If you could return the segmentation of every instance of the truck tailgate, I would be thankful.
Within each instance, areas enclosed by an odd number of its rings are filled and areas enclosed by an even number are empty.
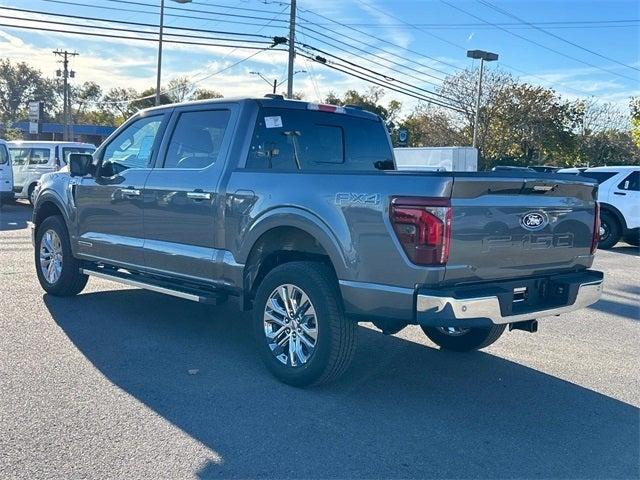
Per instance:
[[[518,173],[455,173],[451,197],[452,212],[450,253],[445,275],[446,284],[513,278],[576,270],[590,266],[595,214],[596,184],[559,175],[535,173],[528,177]]]

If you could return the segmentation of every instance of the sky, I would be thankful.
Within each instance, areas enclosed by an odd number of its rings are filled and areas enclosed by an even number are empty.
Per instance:
[[[640,95],[640,2],[633,0],[298,0],[297,41],[307,45],[307,52],[320,54],[315,48],[396,79],[419,88],[433,91],[446,75],[474,65],[474,60],[466,58],[466,49],[480,49],[498,53],[500,60],[485,65],[489,69],[500,68],[527,82],[547,86],[569,99],[593,97],[626,108],[630,96]],[[90,24],[150,31],[150,28],[11,11],[0,8],[0,58],[24,61],[53,77],[59,65],[52,51],[60,48],[79,52],[70,64],[76,75],[72,82],[96,81],[105,90],[114,87],[132,87],[140,90],[156,85],[157,42],[96,37],[13,28],[9,24],[150,38],[149,34],[89,29]],[[216,90],[226,97],[263,95],[271,89],[254,71],[269,79],[285,80],[287,68],[286,51],[264,51],[165,43],[163,57],[163,85],[176,76],[188,76],[198,87]],[[165,26],[273,36],[288,36],[288,0],[193,0],[185,5],[166,0]],[[149,24],[159,23],[159,0],[0,0],[0,7],[13,7],[25,10]],[[366,90],[371,84],[296,56],[294,91],[303,93],[308,101],[319,101],[330,92],[340,94],[347,89]],[[400,100],[406,114],[418,104],[418,100],[388,89],[383,101]],[[186,32],[190,34],[226,38],[249,38],[223,34]],[[51,25],[47,20],[71,23],[76,26]],[[321,54],[332,62],[336,58]]]

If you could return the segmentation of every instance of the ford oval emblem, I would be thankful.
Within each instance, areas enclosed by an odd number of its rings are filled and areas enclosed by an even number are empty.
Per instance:
[[[546,214],[542,212],[529,212],[522,217],[520,222],[523,227],[528,230],[533,231],[537,231],[542,229],[547,226],[549,222],[548,218]]]

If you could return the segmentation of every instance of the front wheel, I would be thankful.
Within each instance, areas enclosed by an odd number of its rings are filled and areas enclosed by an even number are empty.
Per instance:
[[[480,349],[488,346],[495,342],[501,336],[505,329],[506,325],[494,325],[489,328],[472,328],[450,327],[432,327],[420,326],[428,338],[443,349],[461,352],[470,351]]]
[[[257,290],[254,305],[254,330],[259,352],[267,367],[275,377],[287,384],[300,387],[335,380],[347,370],[356,348],[357,324],[346,319],[344,313],[335,277],[325,265],[315,262],[292,262],[278,266],[268,273]]]
[[[62,217],[58,216],[52,216],[45,219],[37,228],[35,247],[35,263],[38,279],[43,289],[50,294],[57,296],[72,296],[81,292],[88,281],[88,276],[80,272],[80,262],[73,257],[66,226]]]

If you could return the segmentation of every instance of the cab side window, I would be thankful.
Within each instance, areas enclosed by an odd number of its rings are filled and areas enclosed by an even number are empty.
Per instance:
[[[109,143],[105,149],[100,170],[100,174],[107,177],[116,175],[125,170],[131,168],[146,168],[149,166],[154,144],[163,118],[162,114],[138,119],[125,128],[120,134]]]
[[[32,148],[29,157],[28,165],[32,166],[45,165],[49,163],[50,157],[50,149],[46,148]]]
[[[9,150],[13,166],[19,166],[26,165],[29,157],[29,148],[10,148]]]
[[[623,180],[617,187],[622,190],[635,191],[640,191],[640,171],[634,171]]]
[[[217,162],[219,157],[230,116],[230,110],[201,110],[203,111],[182,112],[178,118],[167,151],[163,168],[194,169],[203,169]]]

